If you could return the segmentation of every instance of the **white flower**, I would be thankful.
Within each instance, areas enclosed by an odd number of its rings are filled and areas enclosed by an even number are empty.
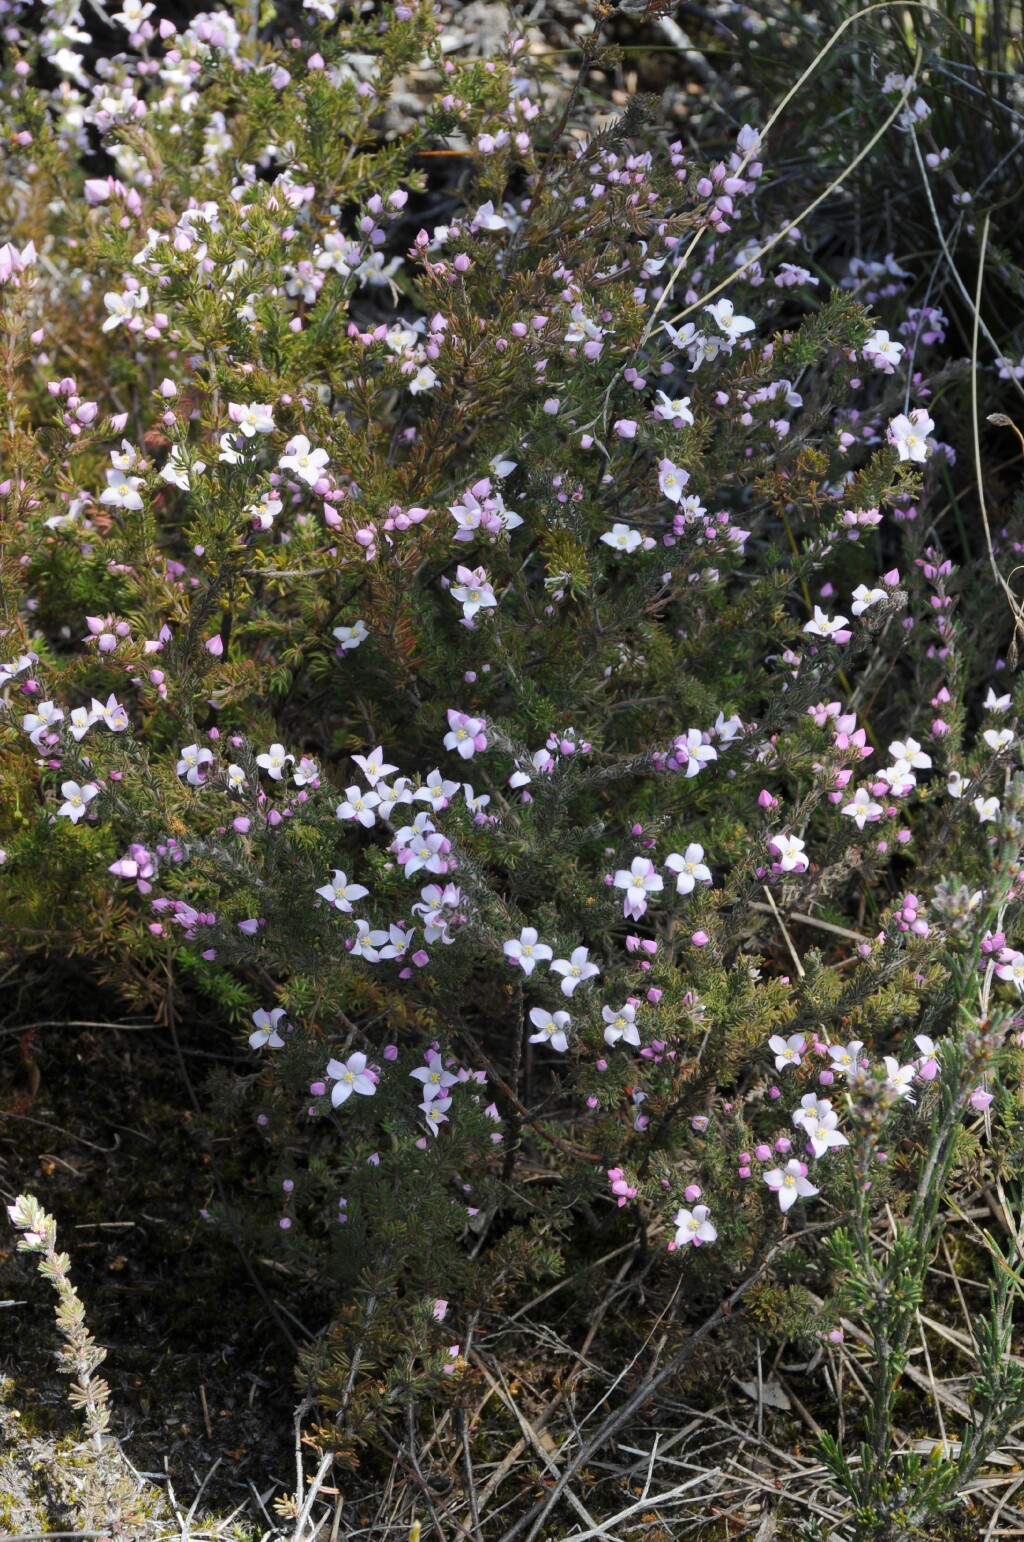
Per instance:
[[[614,887],[627,890],[623,908],[625,918],[639,919],[646,911],[648,894],[663,891],[664,882],[650,859],[636,856],[631,865],[631,870],[617,870],[614,879]]]
[[[398,769],[395,765],[384,762],[382,746],[377,746],[365,756],[355,754],[350,757],[362,771],[371,787],[375,787],[380,780]]]
[[[868,589],[866,585],[860,584],[853,592],[851,608],[855,617],[859,616],[870,607],[881,602],[887,598],[887,591],[880,588]]]
[[[930,769],[932,765],[931,757],[923,752],[919,743],[911,737],[904,741],[893,741],[888,748],[888,752],[898,761],[904,761],[911,767],[917,769]]]
[[[204,777],[202,767],[214,760],[213,752],[207,748],[201,748],[194,744],[180,749],[176,770],[178,775],[184,775],[190,785],[197,787],[203,785]]]
[[[769,839],[769,849],[777,853],[779,869],[784,872],[807,872],[809,865],[809,859],[803,855],[805,841],[797,836],[776,835]]]
[[[984,741],[993,751],[998,752],[1013,742],[1014,736],[1013,731],[1008,728],[998,730],[992,729],[985,730],[982,736]]]
[[[973,806],[981,823],[994,822],[998,817],[1001,805],[997,797],[986,798],[979,797],[973,800]]]
[[[338,1107],[354,1093],[366,1096],[374,1095],[376,1088],[375,1078],[367,1070],[367,1058],[365,1054],[358,1052],[351,1055],[346,1063],[333,1059],[329,1061],[326,1069],[327,1075],[337,1083],[332,1091],[331,1099],[333,1106]]]
[[[893,368],[900,364],[906,345],[891,339],[887,330],[877,330],[861,345],[864,358],[872,360],[876,368],[889,374],[893,373]]]
[[[602,1009],[602,1016],[605,1023],[604,1038],[606,1043],[613,1046],[621,1040],[638,1049],[641,1043],[638,1030],[635,1022],[636,1008],[628,1002],[616,1011],[605,1005]]]
[[[1004,960],[996,966],[995,973],[1000,979],[1012,982],[1023,995],[1024,993],[1024,954],[1007,948],[1001,956]]]
[[[899,460],[923,463],[930,452],[926,437],[933,432],[935,425],[925,409],[916,409],[908,415],[899,414],[889,422],[887,433],[888,442],[898,450]]]
[[[997,697],[992,687],[990,686],[983,704],[984,710],[989,711],[1004,712],[1009,709],[1012,701],[1012,696],[1008,694]]]
[[[690,843],[683,854],[671,853],[665,858],[664,867],[677,875],[677,893],[684,895],[692,892],[697,882],[712,882],[712,874],[703,861],[705,853],[703,847],[696,843]]]
[[[884,1062],[887,1074],[885,1084],[888,1089],[896,1094],[898,1098],[907,1100],[912,1103],[915,1101],[911,1091],[911,1086],[914,1078],[917,1073],[917,1067],[914,1063],[900,1067],[898,1060],[890,1056],[884,1056]]]
[[[722,330],[730,339],[734,340],[741,335],[754,330],[754,323],[751,319],[735,313],[733,303],[725,297],[713,304],[705,306],[704,311],[711,315]]]
[[[345,800],[336,807],[336,818],[357,821],[365,828],[369,828],[375,824],[376,818],[375,810],[381,801],[376,792],[369,790],[365,791],[357,786],[351,786],[346,791]]]
[[[678,1211],[673,1221],[677,1229],[674,1240],[676,1247],[686,1246],[696,1240],[702,1243],[710,1243],[717,1240],[717,1231],[709,1218],[710,1214],[708,1206],[698,1204],[692,1211],[683,1207]]]
[[[279,780],[283,778],[285,765],[289,762],[294,763],[294,756],[286,753],[282,744],[274,743],[269,748],[269,752],[256,756],[256,764],[266,771],[272,780]]]
[[[268,1013],[265,1009],[257,1009],[252,1018],[257,1030],[249,1036],[249,1045],[255,1049],[266,1047],[278,1048],[283,1047],[285,1042],[277,1030],[277,1026],[286,1013],[284,1008],[276,1008]]]
[[[445,1069],[441,1057],[436,1051],[429,1055],[426,1065],[414,1069],[409,1073],[411,1078],[419,1080],[423,1085],[423,1101],[428,1104],[436,1099],[446,1097],[447,1089],[458,1083],[458,1077]]]
[[[62,783],[61,791],[65,801],[58,810],[58,815],[70,818],[76,825],[86,813],[88,803],[98,795],[99,789],[95,784],[86,784],[82,786],[72,780]]]
[[[99,498],[99,502],[109,506],[121,509],[138,510],[143,507],[143,502],[138,490],[142,485],[142,478],[129,476],[117,470],[106,472],[108,485]]]
[[[717,750],[703,742],[703,737],[699,729],[689,729],[685,736],[679,735],[673,743],[673,755],[677,762],[686,766],[685,775],[690,778],[698,774],[706,763],[718,758]]]
[[[308,438],[303,434],[298,434],[289,442],[288,451],[278,462],[281,470],[292,470],[299,479],[311,486],[318,481],[329,460],[327,452],[322,449],[313,449]]]
[[[776,1070],[781,1070],[791,1065],[796,1066],[801,1063],[803,1053],[806,1049],[806,1040],[802,1034],[795,1034],[786,1039],[779,1035],[772,1036],[768,1041],[770,1050],[774,1053]]]
[[[599,974],[598,966],[588,961],[588,949],[583,945],[573,951],[569,960],[561,959],[552,961],[550,969],[562,976],[561,989],[566,996],[571,996],[580,983]]]
[[[965,791],[971,783],[965,781],[961,773],[956,770],[950,770],[947,775],[947,790],[950,796],[958,799],[962,797]]]
[[[272,433],[275,428],[272,405],[253,402],[246,404],[229,403],[228,411],[231,421],[236,424],[239,431],[247,438],[251,438],[257,433]]]
[[[852,1041],[844,1046],[830,1045],[828,1051],[831,1062],[831,1068],[834,1073],[849,1076],[858,1066],[860,1052],[863,1048],[863,1041]]]
[[[643,537],[639,532],[621,523],[615,523],[611,530],[603,533],[600,537],[601,541],[618,551],[622,551],[629,554],[636,550],[643,543]]]
[[[332,634],[339,642],[345,651],[349,651],[358,647],[367,637],[369,633],[364,621],[360,619],[349,626],[339,626],[334,628]]]
[[[658,399],[653,409],[654,417],[664,421],[682,420],[685,424],[693,425],[694,418],[689,406],[690,398],[686,397],[673,400],[663,391],[659,390],[656,394]]]
[[[565,1030],[571,1022],[569,1012],[559,1011],[552,1015],[544,1008],[534,1008],[529,1012],[530,1019],[538,1031],[530,1036],[530,1043],[547,1043],[557,1052],[565,1052],[568,1048],[568,1040]]]
[[[777,1196],[781,1211],[785,1214],[799,1198],[810,1197],[818,1194],[819,1190],[806,1179],[807,1165],[796,1159],[790,1159],[782,1170],[778,1168],[764,1174],[764,1181]]]
[[[850,804],[843,807],[842,813],[848,817],[852,817],[860,830],[864,829],[865,824],[869,819],[873,822],[880,818],[883,812],[882,806],[872,801],[866,789],[859,788]]]
[[[50,729],[56,726],[58,722],[64,719],[64,711],[56,706],[51,700],[39,703],[35,712],[23,715],[22,729],[29,735],[31,743],[40,748],[40,742]]]
[[[496,606],[498,602],[486,573],[482,568],[472,570],[460,565],[457,569],[458,585],[450,587],[451,597],[462,604],[464,617],[471,620],[480,609]]]
[[[365,897],[369,891],[363,886],[356,884],[349,884],[346,874],[340,870],[335,870],[330,881],[316,890],[317,894],[322,897],[340,911],[349,913],[353,910],[352,901]]]
[[[428,365],[423,365],[412,378],[409,382],[408,388],[411,394],[418,394],[423,391],[432,389],[437,381],[437,375],[433,368]]]
[[[679,503],[689,479],[689,473],[666,458],[659,463],[659,486],[663,495],[675,504]]]
[[[416,800],[427,802],[436,813],[447,807],[453,795],[459,790],[460,784],[443,778],[438,770],[434,769],[428,775],[424,784],[419,787],[413,795]]]
[[[550,960],[553,956],[553,951],[550,946],[539,941],[537,929],[530,927],[522,928],[519,939],[513,939],[503,943],[503,952],[507,958],[521,967],[526,975],[532,974],[537,962]]]
[[[226,773],[226,781],[229,792],[242,792],[246,786],[246,780],[244,772],[237,764],[230,764]]]
[[[837,1128],[838,1116],[832,1109],[816,1118],[810,1116],[801,1122],[807,1134],[816,1158],[822,1157],[829,1149],[849,1144],[847,1139]]]
[[[803,632],[829,639],[847,625],[847,618],[842,616],[829,618],[819,606],[815,604],[814,611],[814,619],[803,626]]]

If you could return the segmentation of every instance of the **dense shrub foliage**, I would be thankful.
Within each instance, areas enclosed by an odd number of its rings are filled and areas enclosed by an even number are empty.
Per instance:
[[[595,18],[572,92],[516,23],[491,59],[452,57],[440,13],[420,2],[352,11],[321,0],[289,20],[241,6],[173,22],[130,0],[102,35],[75,4],[50,4],[37,35],[7,6],[0,266],[0,682],[0,884],[7,963],[78,955],[131,1006],[159,1004],[171,1035],[195,1004],[233,1029],[249,1063],[204,1090],[210,1124],[251,1144],[260,1180],[202,1210],[207,1239],[228,1233],[330,1294],[332,1321],[297,1360],[308,1440],[340,1486],[378,1481],[417,1406],[465,1407],[478,1378],[472,1341],[609,1243],[634,1244],[651,1322],[670,1313],[667,1358],[604,1407],[610,1435],[718,1335],[835,1351],[849,1322],[863,1335],[862,1384],[818,1442],[852,1535],[898,1536],[948,1508],[1024,1412],[1020,1372],[1008,1354],[1020,1264],[1016,1233],[977,1245],[992,1301],[976,1323],[968,1419],[934,1459],[899,1440],[893,1418],[942,1221],[979,1182],[1011,1185],[1020,1156],[1021,783],[1011,570],[1022,540],[1011,428],[1021,338],[977,294],[978,269],[1020,304],[1014,220],[1001,195],[1020,116],[1001,86],[988,144],[945,145],[935,123],[962,110],[966,22],[871,9],[841,45],[857,52],[856,114],[820,140],[814,182],[792,177],[774,139],[833,78],[834,53],[766,129],[767,104],[724,136],[672,136],[656,98],[638,93],[596,122],[577,88],[619,66],[613,42],[658,18]],[[729,7],[718,22],[760,60],[775,101],[814,57],[808,37],[768,71],[763,16]],[[564,1476],[476,1536],[565,1535]],[[865,200],[905,175],[917,200],[880,233]],[[933,266],[903,256],[900,222],[942,236]],[[13,1214],[38,1252],[47,1220],[25,1203]],[[590,1351],[617,1378],[626,1360],[612,1338]]]

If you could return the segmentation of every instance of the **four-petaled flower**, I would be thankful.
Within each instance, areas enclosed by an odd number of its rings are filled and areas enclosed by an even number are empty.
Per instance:
[[[915,409],[909,415],[899,414],[889,422],[887,432],[888,443],[898,450],[899,460],[923,463],[930,452],[926,437],[934,431],[934,422],[924,409]]]
[[[379,780],[397,770],[397,766],[385,762],[383,758],[383,751],[381,746],[377,746],[365,756],[355,754],[350,757],[363,772],[370,786],[375,787]]]
[[[813,1197],[820,1191],[807,1180],[807,1165],[797,1159],[790,1159],[784,1168],[776,1168],[764,1174],[764,1181],[777,1196],[781,1212],[786,1213],[799,1198]]]
[[[605,1023],[604,1036],[605,1042],[613,1046],[621,1040],[634,1047],[639,1048],[641,1042],[635,1020],[636,1016],[636,1008],[632,1003],[628,1002],[616,1011],[605,1005],[602,1009],[602,1016]]]
[[[550,946],[539,941],[537,929],[530,927],[524,927],[521,932],[519,939],[513,939],[503,943],[503,952],[510,961],[520,966],[526,975],[531,975],[538,961],[552,960],[553,952]]]
[[[200,748],[195,744],[181,748],[176,768],[177,775],[183,775],[191,786],[200,787],[204,781],[203,766],[213,761],[213,752],[207,748]]]
[[[754,330],[754,322],[749,318],[736,314],[733,303],[725,297],[711,305],[706,305],[704,309],[706,313],[710,314],[726,335],[733,340],[741,335]]]
[[[317,894],[325,899],[339,911],[350,913],[353,907],[351,902],[365,897],[369,891],[363,886],[356,884],[349,884],[346,874],[340,870],[335,870],[331,881],[316,890]]]
[[[643,538],[640,532],[622,523],[615,523],[611,530],[603,533],[600,538],[603,543],[607,544],[617,551],[621,551],[629,554],[636,550],[643,542]]]
[[[281,780],[284,774],[284,768],[287,762],[294,763],[294,756],[286,753],[283,745],[275,743],[270,746],[269,751],[256,757],[256,764],[266,771],[272,780]]]
[[[351,1054],[347,1062],[331,1059],[327,1066],[327,1074],[336,1084],[332,1090],[331,1099],[333,1106],[338,1107],[354,1093],[366,1096],[374,1095],[376,1088],[376,1079],[372,1072],[367,1070],[367,1056],[361,1052]]]
[[[447,716],[450,730],[443,740],[445,748],[456,751],[463,759],[470,759],[476,752],[487,750],[486,720],[473,717],[454,709],[448,709]]]
[[[565,1052],[568,1048],[568,1039],[564,1030],[571,1021],[569,1013],[561,1011],[552,1014],[543,1008],[533,1008],[530,1012],[530,1019],[538,1031],[530,1036],[530,1043],[547,1043],[557,1052]]]
[[[777,865],[781,871],[802,873],[808,871],[809,860],[804,854],[805,841],[797,836],[777,835],[771,837],[768,843],[769,849],[776,853],[778,858]]]
[[[360,619],[351,625],[334,627],[332,634],[339,642],[343,651],[350,651],[356,648],[370,635],[364,621]]]
[[[859,829],[863,830],[866,821],[870,820],[874,822],[882,816],[883,812],[882,806],[871,800],[870,796],[866,789],[862,787],[857,790],[852,801],[842,809],[842,813],[847,816],[853,818]]]
[[[676,874],[677,893],[683,895],[691,893],[697,882],[712,882],[712,875],[703,860],[705,854],[702,846],[696,843],[690,843],[683,854],[671,853],[665,859],[664,865],[667,870]]]
[[[365,828],[369,828],[376,823],[376,810],[381,800],[373,790],[364,790],[357,786],[351,786],[346,791],[345,800],[336,807],[336,818],[357,821]]]
[[[685,765],[685,775],[689,778],[698,774],[706,763],[719,757],[717,750],[704,742],[702,733],[697,728],[692,728],[684,735],[677,736],[673,744],[673,757],[680,767]]]
[[[423,1084],[423,1099],[426,1104],[436,1099],[445,1097],[447,1089],[457,1083],[458,1077],[444,1069],[440,1053],[434,1052],[429,1055],[426,1065],[416,1068],[409,1075]]]
[[[273,409],[271,405],[253,402],[246,404],[229,403],[228,410],[229,418],[246,438],[251,438],[257,433],[269,433],[274,431]]]
[[[674,1223],[677,1229],[674,1240],[676,1247],[684,1246],[696,1241],[700,1243],[710,1243],[717,1240],[718,1233],[711,1221],[709,1207],[705,1205],[696,1205],[693,1210],[682,1208],[676,1213]]]
[[[308,438],[303,434],[298,434],[289,442],[288,451],[279,461],[280,468],[284,470],[292,470],[299,479],[311,486],[319,480],[329,460],[327,452],[322,449],[313,449]]]
[[[803,626],[803,632],[824,638],[842,642],[848,640],[849,634],[842,636],[843,630],[847,624],[847,618],[843,616],[828,617],[819,605],[814,606],[814,618]]]
[[[769,1040],[769,1047],[775,1056],[776,1069],[781,1070],[790,1065],[799,1065],[806,1047],[806,1040],[802,1034],[795,1034],[786,1039],[779,1035],[772,1036]]]
[[[497,605],[497,598],[483,568],[470,569],[460,564],[457,569],[458,584],[450,588],[451,597],[462,604],[464,617],[471,620],[481,608],[489,608]]]
[[[264,1009],[257,1009],[252,1019],[256,1026],[248,1041],[251,1047],[255,1049],[266,1047],[278,1048],[284,1046],[285,1041],[277,1031],[278,1025],[285,1016],[285,1009],[278,1007],[268,1012]]]
[[[81,786],[76,782],[70,780],[63,783],[61,790],[65,801],[58,810],[58,815],[70,818],[76,824],[86,814],[88,803],[98,795],[99,789],[95,784],[89,783]]]
[[[640,919],[646,912],[649,894],[663,891],[664,881],[649,858],[635,857],[630,870],[617,870],[614,879],[614,887],[627,890],[623,905],[623,913],[626,918]]]
[[[560,959],[552,962],[550,966],[551,970],[561,975],[561,991],[567,996],[571,996],[580,983],[599,974],[598,966],[588,961],[588,948],[580,945],[573,951],[569,960]]]

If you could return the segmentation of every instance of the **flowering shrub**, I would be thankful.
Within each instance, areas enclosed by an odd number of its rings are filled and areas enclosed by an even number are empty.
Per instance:
[[[126,3],[113,57],[89,64],[81,12],[54,5],[39,39],[10,28],[0,284],[4,416],[0,567],[4,854],[0,887],[12,957],[65,935],[135,1002],[159,979],[169,1005],[201,998],[234,1025],[251,1073],[220,1089],[216,1118],[259,1134],[266,1185],[250,1224],[273,1252],[331,1283],[335,1320],[299,1358],[316,1444],[350,1470],[416,1401],[461,1395],[479,1317],[558,1273],[597,1208],[657,1257],[649,1287],[667,1301],[686,1282],[680,1374],[716,1299],[751,1297],[769,1336],[830,1339],[845,1312],[866,1326],[873,1351],[862,1462],[830,1435],[821,1449],[862,1533],[946,1506],[1021,1412],[1019,1377],[1003,1361],[1011,1288],[1000,1273],[975,1408],[957,1457],[935,1466],[893,1451],[892,1406],[949,1180],[966,1166],[1019,1150],[1018,1104],[997,1073],[1016,1058],[1021,796],[1015,695],[1004,661],[1010,621],[936,533],[961,428],[942,400],[964,370],[942,362],[939,310],[912,306],[895,258],[824,269],[794,229],[764,224],[772,141],[748,123],[714,156],[668,136],[640,97],[591,137],[566,142],[546,123],[523,37],[510,31],[495,59],[453,62],[430,6],[400,3],[363,18],[324,3],[291,38],[217,10],[181,27]],[[783,1261],[829,1232],[832,1265],[818,1327]],[[464,175],[442,201],[424,166],[456,137]],[[410,122],[365,145],[414,77],[423,100]],[[878,120],[913,95],[906,79],[875,92]],[[583,70],[614,63],[597,32],[585,44]],[[887,1205],[896,1234],[885,1253],[872,1227]],[[556,1488],[522,1522],[538,1527],[562,1492]],[[992,553],[1019,549],[1009,520]]]

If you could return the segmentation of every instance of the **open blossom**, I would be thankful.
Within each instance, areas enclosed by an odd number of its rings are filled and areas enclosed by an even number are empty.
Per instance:
[[[693,425],[694,419],[693,414],[690,409],[690,397],[671,400],[664,391],[660,390],[655,393],[657,399],[653,411],[655,417],[664,421],[671,421],[680,420],[689,425]]]
[[[477,752],[486,750],[487,746],[486,731],[486,721],[449,708],[447,715],[450,730],[443,740],[445,748],[456,751],[463,759],[469,759]]]
[[[677,1212],[674,1221],[676,1228],[674,1243],[677,1248],[694,1242],[709,1243],[716,1241],[718,1236],[717,1230],[710,1220],[710,1210],[706,1205],[696,1205],[693,1210],[682,1208]]]
[[[886,590],[879,588],[868,589],[866,585],[860,583],[853,592],[851,608],[855,617],[859,616],[870,607],[884,600],[888,597]]]
[[[530,1020],[538,1031],[530,1036],[530,1043],[547,1043],[555,1050],[561,1053],[568,1050],[568,1040],[565,1030],[571,1020],[568,1012],[559,1011],[552,1015],[544,1008],[534,1008],[529,1012]]]
[[[623,908],[624,917],[638,919],[646,912],[649,894],[659,892],[664,888],[664,882],[650,859],[638,857],[633,860],[630,870],[619,870],[614,877],[614,886],[626,891]]]
[[[820,1158],[830,1149],[849,1144],[848,1140],[838,1129],[838,1115],[829,1108],[826,1112],[818,1115],[810,1114],[801,1122],[806,1132],[816,1158]]]
[[[486,573],[482,568],[471,570],[460,564],[457,569],[458,584],[450,588],[451,597],[462,604],[464,617],[471,620],[481,609],[496,606],[498,602]]]
[[[332,634],[339,642],[344,651],[354,650],[370,635],[364,621],[360,619],[348,626],[339,626],[334,628]]]
[[[837,1074],[848,1076],[858,1069],[860,1052],[863,1048],[863,1041],[854,1040],[844,1046],[838,1045],[829,1045],[828,1052],[832,1071]]]
[[[934,422],[924,409],[914,409],[909,415],[899,414],[888,423],[887,440],[898,452],[900,460],[922,463],[926,460],[929,452],[927,438],[934,430]]]
[[[888,746],[888,751],[895,759],[904,761],[911,767],[915,769],[930,769],[932,765],[931,757],[922,751],[920,744],[911,737],[904,741],[894,741]]]
[[[285,1009],[278,1007],[268,1012],[264,1009],[258,1009],[253,1015],[252,1021],[255,1025],[255,1030],[249,1037],[249,1043],[252,1048],[257,1049],[269,1046],[273,1048],[283,1047],[285,1042],[278,1032],[278,1025],[285,1016]]]
[[[689,472],[676,465],[668,458],[664,458],[659,463],[659,486],[663,495],[674,503],[679,503],[689,479]]]
[[[887,330],[877,330],[862,344],[862,352],[865,358],[871,360],[876,368],[888,374],[893,374],[895,366],[900,364],[906,345],[891,339]]]
[[[335,870],[331,881],[317,889],[316,893],[341,912],[351,912],[353,907],[352,902],[364,897],[369,893],[368,889],[358,884],[349,884],[346,874],[340,870]]]
[[[282,780],[286,763],[294,763],[294,756],[286,753],[283,746],[277,742],[270,746],[269,751],[256,757],[256,764],[266,771],[272,780]]]
[[[599,974],[598,966],[588,961],[588,949],[582,945],[573,951],[569,960],[562,959],[554,960],[549,968],[562,976],[561,989],[566,996],[571,996],[580,983]]]
[[[806,1048],[806,1041],[802,1033],[785,1038],[779,1035],[772,1036],[769,1040],[769,1047],[775,1057],[776,1070],[781,1070],[791,1065],[796,1066],[800,1064]]]
[[[849,640],[849,632],[842,636],[843,630],[847,624],[847,618],[842,616],[831,618],[827,616],[820,606],[814,605],[814,618],[803,626],[803,632],[840,642]]]
[[[143,500],[138,490],[142,485],[142,478],[135,476],[127,475],[123,472],[114,469],[106,472],[108,487],[100,494],[99,501],[103,504],[120,509],[139,510],[143,507]]]
[[[628,1002],[616,1011],[607,1006],[602,1007],[602,1016],[605,1023],[604,1036],[605,1042],[613,1046],[621,1040],[634,1047],[639,1048],[641,1042],[635,1020],[636,1016],[636,1007]]]
[[[622,523],[615,523],[611,530],[603,533],[600,538],[602,542],[609,545],[615,550],[630,554],[643,544],[643,538],[640,532]]]
[[[307,436],[299,433],[289,441],[286,454],[280,458],[279,467],[283,470],[291,470],[301,480],[311,486],[319,480],[328,464],[329,456],[324,449],[313,449]]]
[[[980,823],[993,822],[998,818],[1001,806],[998,798],[992,796],[988,798],[978,797],[972,801]]]
[[[706,313],[710,314],[725,334],[732,340],[746,333],[754,330],[754,322],[749,318],[736,314],[733,303],[726,298],[722,298],[712,305],[706,305],[704,309]]]
[[[65,800],[58,810],[58,815],[69,818],[76,824],[86,815],[88,803],[98,795],[99,789],[95,784],[89,783],[82,786],[72,780],[62,783],[61,792]]]
[[[1000,979],[1013,983],[1024,996],[1024,954],[1014,950],[1004,949],[1000,964],[996,965],[995,972]]]
[[[123,704],[119,703],[114,695],[110,694],[105,704],[100,703],[96,698],[92,698],[90,717],[93,723],[103,721],[109,729],[114,732],[122,731],[128,728],[129,722],[127,711]]]
[[[374,1095],[376,1088],[376,1080],[372,1073],[367,1070],[367,1056],[361,1052],[356,1052],[345,1063],[332,1058],[327,1065],[327,1074],[336,1084],[332,1090],[331,1099],[333,1106],[338,1107],[354,1093],[366,1096]]]
[[[1013,731],[1007,727],[999,730],[991,729],[985,730],[982,736],[986,745],[996,753],[1007,747],[1013,742],[1014,736]]]
[[[440,1125],[448,1121],[448,1112],[452,1103],[451,1095],[426,1100],[418,1106],[424,1116],[428,1128],[436,1138]]]
[[[358,822],[365,828],[369,828],[376,823],[376,810],[381,800],[373,790],[364,790],[357,786],[347,788],[345,800],[336,807],[336,817],[343,820],[353,820]]]
[[[764,1181],[777,1196],[781,1211],[785,1214],[799,1198],[812,1197],[820,1191],[807,1180],[807,1165],[797,1159],[790,1159],[784,1168],[777,1168],[764,1174]]]
[[[676,874],[677,893],[683,895],[691,893],[697,882],[712,882],[711,870],[704,864],[704,848],[696,843],[690,843],[683,854],[671,853],[665,859],[664,865],[667,870]]]
[[[176,770],[178,775],[184,775],[189,784],[196,787],[201,786],[204,780],[203,766],[213,761],[213,752],[207,748],[200,748],[194,744],[180,749]]]
[[[697,775],[707,763],[718,758],[717,750],[704,742],[700,729],[691,728],[686,734],[677,736],[673,744],[670,762],[674,761],[677,768],[685,767],[685,774],[687,778]]]
[[[370,786],[375,788],[379,781],[399,768],[384,761],[382,746],[377,746],[366,755],[354,755],[350,757],[361,770]]]
[[[419,1080],[423,1086],[423,1101],[427,1103],[446,1096],[448,1088],[456,1084],[460,1078],[445,1069],[441,1057],[436,1051],[429,1055],[426,1065],[413,1069],[410,1073],[411,1078]]]
[[[231,421],[246,438],[252,437],[257,433],[270,433],[274,431],[273,410],[271,405],[253,402],[246,404],[229,403],[228,414]]]
[[[779,869],[784,872],[807,872],[809,865],[809,860],[804,854],[805,841],[797,836],[777,835],[769,839],[769,849],[777,855]]]
[[[886,1072],[885,1086],[899,1098],[913,1103],[915,1101],[910,1088],[918,1068],[912,1063],[901,1067],[896,1057],[884,1056]]]
[[[843,814],[854,819],[858,829],[863,830],[865,823],[869,820],[873,822],[881,818],[884,811],[881,805],[871,800],[870,796],[866,789],[859,787],[852,801],[841,809]]]
[[[511,961],[521,967],[526,975],[532,975],[537,962],[550,960],[553,956],[553,951],[550,946],[539,941],[537,929],[525,926],[521,931],[519,939],[512,939],[503,943],[503,954]]]
[[[38,747],[48,732],[64,719],[64,711],[56,706],[51,700],[39,703],[35,712],[23,715],[22,728],[29,736],[31,742]]]

